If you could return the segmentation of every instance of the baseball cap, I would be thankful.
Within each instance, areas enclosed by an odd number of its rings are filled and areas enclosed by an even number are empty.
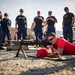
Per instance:
[[[4,13],[4,16],[8,16],[8,14],[6,13]]]
[[[45,48],[41,48],[40,50],[39,48],[36,54],[37,57],[44,57],[48,56],[48,54],[52,53],[52,50],[48,50]]]
[[[49,11],[48,14],[51,14],[52,12],[53,11]]]
[[[65,7],[64,10],[65,11],[69,9],[68,7]]]
[[[24,12],[24,10],[22,9],[20,9],[20,12]]]
[[[37,11],[37,14],[40,14],[40,11]]]

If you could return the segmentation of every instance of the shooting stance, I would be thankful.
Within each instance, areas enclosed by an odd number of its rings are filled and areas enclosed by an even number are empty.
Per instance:
[[[55,51],[59,52],[59,54],[64,54],[75,55],[75,44],[73,44],[69,42],[63,38],[58,38],[55,33],[50,33],[48,36],[48,38],[49,42],[53,45],[52,50]]]

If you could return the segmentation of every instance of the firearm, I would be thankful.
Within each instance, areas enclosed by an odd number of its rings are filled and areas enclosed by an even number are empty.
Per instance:
[[[43,47],[47,47],[47,45],[53,45],[46,39],[42,40],[8,40],[8,42],[13,42],[15,44],[28,45],[41,45]]]
[[[14,44],[15,45],[19,45],[19,48],[17,52],[16,57],[18,57],[20,50],[21,50],[25,58],[28,58],[26,52],[25,54],[23,47],[22,49],[22,45],[33,45],[31,46],[36,45],[41,45],[42,47],[46,47],[47,49],[47,45],[51,45],[51,43],[46,39],[42,40],[8,40],[5,42],[10,42]],[[0,46],[6,46],[8,45],[0,44]]]

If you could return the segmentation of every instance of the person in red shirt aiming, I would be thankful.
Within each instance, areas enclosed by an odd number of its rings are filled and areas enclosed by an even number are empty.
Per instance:
[[[61,55],[64,54],[71,55],[75,55],[75,44],[71,43],[63,38],[58,38],[55,33],[53,33],[53,32],[49,34],[48,37],[48,41],[52,44],[49,49],[43,48],[38,49],[37,53],[36,54],[37,57],[40,57],[53,56],[61,59]]]
[[[53,51],[56,51],[60,53],[58,54],[66,54],[71,55],[75,55],[75,44],[69,42],[63,38],[58,38],[55,33],[50,33],[48,36],[48,38],[49,42],[53,45],[52,48]]]

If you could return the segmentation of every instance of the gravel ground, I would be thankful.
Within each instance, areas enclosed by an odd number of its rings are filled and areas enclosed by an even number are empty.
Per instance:
[[[61,61],[55,61],[51,59],[48,58],[50,57],[44,58],[37,58],[32,56],[35,56],[37,50],[33,49],[35,50],[30,49],[32,50],[26,50],[27,55],[29,56],[28,59],[25,59],[22,54],[21,51],[19,57],[14,58],[14,56],[15,56],[17,51],[12,51],[0,50],[0,75],[75,75],[75,60]],[[67,55],[64,57],[72,57],[70,58],[75,57],[74,55],[72,56]]]

